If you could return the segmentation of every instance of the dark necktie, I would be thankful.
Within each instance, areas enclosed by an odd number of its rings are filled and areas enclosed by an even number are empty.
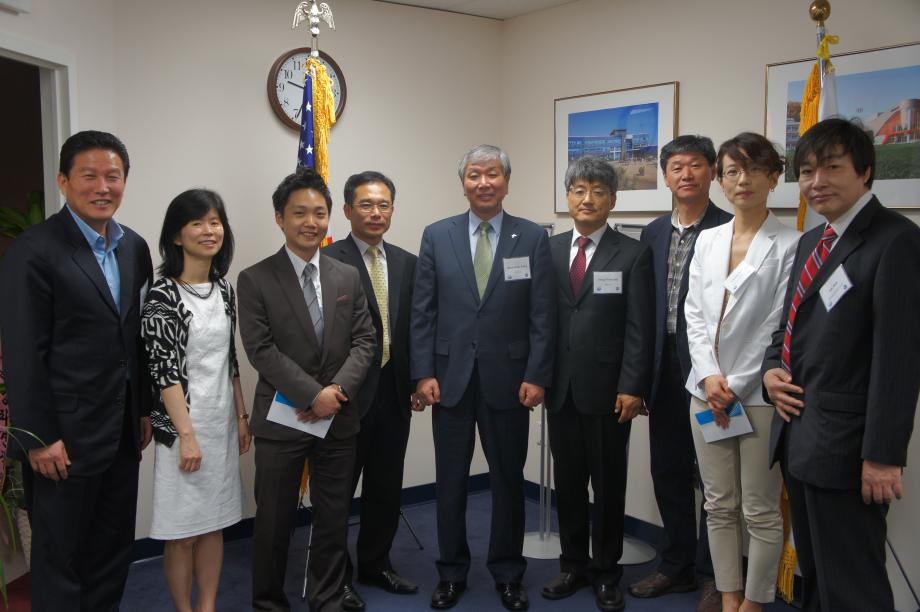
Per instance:
[[[324,323],[319,304],[318,298],[312,278],[312,274],[315,267],[312,263],[308,263],[303,272],[303,292],[305,301],[307,305],[312,325],[314,329],[319,346],[322,347],[323,343],[323,337]]]
[[[572,292],[574,297],[578,297],[582,287],[586,271],[586,247],[591,243],[591,239],[587,237],[581,236],[576,241],[578,248],[575,258],[573,260],[570,271],[570,281]]]
[[[479,295],[482,299],[487,286],[493,262],[493,258],[491,244],[488,233],[491,226],[488,222],[482,221],[479,227],[479,236],[476,246],[474,256],[474,271]]]
[[[819,270],[827,258],[837,235],[829,223],[826,228],[814,250],[806,261],[801,273],[789,310],[781,355],[782,365],[787,372],[791,371],[790,351],[793,328],[798,308],[805,293],[812,283]]]

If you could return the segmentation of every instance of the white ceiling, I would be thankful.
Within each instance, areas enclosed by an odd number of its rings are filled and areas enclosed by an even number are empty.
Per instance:
[[[574,2],[576,0],[376,0],[382,2],[419,7],[502,20],[541,10]]]

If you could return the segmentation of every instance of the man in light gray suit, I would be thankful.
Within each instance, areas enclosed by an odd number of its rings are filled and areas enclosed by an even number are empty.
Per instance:
[[[312,170],[302,170],[285,178],[272,196],[276,220],[287,241],[283,249],[240,273],[238,284],[240,332],[248,358],[259,374],[253,405],[251,428],[255,441],[255,495],[257,506],[253,536],[253,610],[290,610],[283,588],[290,534],[294,524],[301,475],[305,459],[309,461],[313,528],[309,568],[309,606],[315,612],[341,609],[346,563],[347,526],[356,438],[360,425],[357,408],[349,403],[349,394],[358,394],[375,351],[374,329],[358,270],[319,253],[319,247],[327,232],[332,199],[323,179]],[[333,420],[324,438],[266,420],[277,391],[296,407],[299,421]]]

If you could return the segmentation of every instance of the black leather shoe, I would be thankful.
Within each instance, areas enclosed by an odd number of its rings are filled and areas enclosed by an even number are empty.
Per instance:
[[[697,587],[696,577],[692,575],[686,578],[677,580],[666,575],[660,572],[656,572],[651,575],[629,586],[628,589],[632,596],[638,598],[652,598],[661,596],[670,593],[679,593],[695,591]]]
[[[366,606],[363,600],[351,584],[345,584],[343,588],[341,604],[343,609],[350,612],[360,612],[364,611]]]
[[[394,594],[416,594],[419,588],[414,584],[398,575],[394,570],[383,570],[383,571],[374,573],[367,573],[359,572],[358,579],[361,583],[376,586]]]
[[[562,599],[573,594],[579,589],[587,585],[587,581],[583,574],[579,574],[563,571],[555,577],[544,584],[541,593],[544,598],[552,600]]]
[[[453,607],[459,600],[462,593],[466,588],[466,582],[455,582],[442,580],[437,585],[431,597],[431,607],[435,609],[447,609]]]
[[[527,594],[525,590],[520,582],[512,582],[510,583],[500,583],[496,584],[496,588],[499,592],[503,606],[508,610],[515,612],[529,609],[529,602]]]
[[[622,592],[618,585],[614,584],[597,584],[595,588],[596,603],[599,609],[605,612],[619,612],[625,609],[625,604]]]

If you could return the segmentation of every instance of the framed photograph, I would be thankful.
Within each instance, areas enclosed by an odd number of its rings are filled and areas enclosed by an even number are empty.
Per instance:
[[[836,72],[838,115],[848,119],[859,119],[875,141],[876,156],[875,178],[872,190],[886,206],[894,208],[920,208],[920,42],[891,47],[841,54],[830,57]],[[815,58],[766,65],[765,136],[785,148],[788,168],[771,201],[771,208],[797,208],[799,199],[799,192],[791,164],[798,139],[799,119],[804,86]]]
[[[671,192],[664,184],[658,165],[659,148],[672,140],[677,132],[678,81],[557,99],[554,101],[555,113],[554,160],[555,172],[555,213],[568,213],[568,208],[564,191],[564,174],[570,162],[586,155],[595,155],[607,160],[616,170],[619,178],[616,211],[671,211]]]

